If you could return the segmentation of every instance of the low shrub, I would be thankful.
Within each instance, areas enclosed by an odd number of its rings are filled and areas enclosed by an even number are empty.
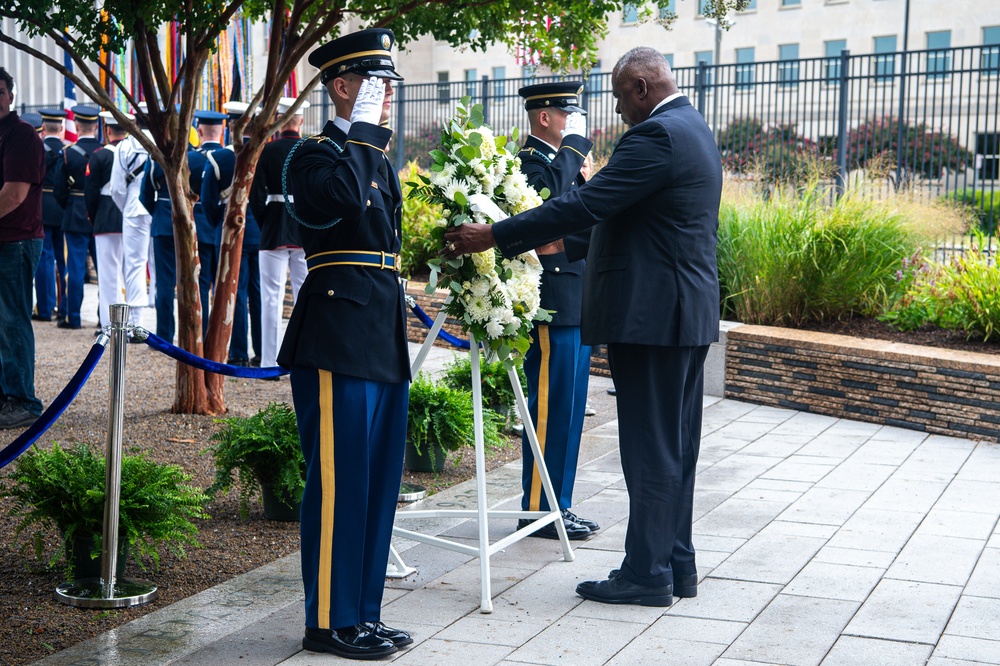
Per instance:
[[[426,263],[434,257],[435,242],[431,234],[441,217],[441,210],[440,206],[409,196],[412,187],[408,183],[416,182],[418,174],[423,172],[415,161],[411,161],[399,175],[403,193],[402,216],[401,275],[407,279],[426,276],[429,271]]]
[[[942,197],[942,201],[949,202],[960,205],[971,213],[979,222],[979,230],[986,235],[995,235],[1000,229],[1000,190],[989,192],[970,188],[952,192]]]
[[[507,370],[502,360],[490,362],[480,355],[480,369],[483,403],[492,408],[514,409],[516,401]],[[471,360],[468,354],[456,356],[446,365],[441,379],[447,385],[456,389],[470,389],[472,385]],[[527,381],[521,364],[516,364],[516,371],[523,391],[527,393]]]

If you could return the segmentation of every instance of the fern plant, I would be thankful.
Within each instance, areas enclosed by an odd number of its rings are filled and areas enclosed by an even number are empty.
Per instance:
[[[490,362],[480,355],[480,380],[484,405],[502,414],[506,413],[509,422],[514,410],[516,399],[505,364],[501,361]],[[441,381],[451,388],[468,390],[472,387],[471,360],[469,355],[457,355],[445,366]],[[523,392],[527,392],[527,383],[522,363],[516,363],[515,368]]]
[[[258,484],[271,484],[279,500],[290,507],[301,501],[305,483],[306,464],[301,449],[295,413],[286,403],[271,403],[250,417],[232,417],[219,420],[225,426],[210,438],[216,443],[206,449],[215,459],[216,473],[214,482],[206,492],[212,496],[229,490],[238,478],[241,515],[245,518],[249,515],[249,505],[258,492]]]
[[[465,445],[471,445],[474,441],[474,416],[471,390],[454,388],[443,383],[435,382],[425,373],[421,372],[410,386],[407,437],[419,454],[424,446],[441,448],[447,451],[454,451]],[[484,407],[483,412],[484,445],[494,448],[501,446],[500,428],[503,419],[492,410]]]
[[[13,498],[13,515],[20,517],[16,534],[34,528],[31,539],[37,558],[42,559],[45,535],[50,528],[57,528],[63,536],[62,545],[49,561],[50,567],[63,555],[68,563],[73,559],[74,539],[93,536],[95,546],[90,555],[93,559],[100,555],[103,529],[106,461],[83,443],[67,450],[54,443],[51,450],[33,449],[22,456],[0,492],[0,496]],[[155,567],[159,565],[160,548],[166,548],[181,558],[185,556],[185,546],[198,546],[195,536],[199,530],[193,520],[208,518],[204,508],[209,497],[187,483],[192,478],[178,466],[157,463],[142,455],[123,455],[121,473],[119,539],[127,541],[132,552],[151,559]]]

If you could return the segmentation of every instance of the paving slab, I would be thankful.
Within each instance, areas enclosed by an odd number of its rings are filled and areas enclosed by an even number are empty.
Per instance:
[[[942,633],[958,601],[961,591],[961,587],[919,582],[883,579],[857,612],[845,631],[849,635],[893,640],[934,645]]]
[[[849,636],[841,636],[822,662],[822,666],[858,666],[862,664],[877,664],[881,666],[912,666],[925,663],[932,651],[932,646],[895,641]]]

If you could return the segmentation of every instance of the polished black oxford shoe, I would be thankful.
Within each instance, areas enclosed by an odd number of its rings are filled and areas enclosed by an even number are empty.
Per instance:
[[[698,573],[683,575],[674,574],[673,580],[673,596],[681,598],[693,598],[697,596]],[[609,574],[609,579],[616,577],[620,574],[620,569],[612,569]]]
[[[389,627],[380,622],[362,622],[361,625],[373,633],[378,637],[390,641],[396,648],[407,646],[412,644],[413,640],[409,633],[405,631]]]
[[[563,518],[563,522],[569,540],[581,540],[587,538],[591,533],[590,529],[582,525]],[[560,539],[554,523],[550,523],[530,534],[530,536],[549,539]],[[518,520],[518,529],[521,529],[531,524],[533,521],[526,519]]]
[[[623,576],[615,575],[603,581],[586,581],[579,583],[576,589],[577,594],[586,599],[609,604],[627,604],[657,607],[670,607],[673,601],[671,585],[651,587],[638,585],[627,580]]]
[[[61,329],[68,329],[75,330],[80,329],[83,325],[73,325],[68,322],[68,320],[62,320],[57,323],[57,327]]]
[[[570,521],[587,528],[592,532],[597,532],[601,527],[594,521],[582,518],[579,517],[568,509],[565,509],[561,512],[564,519]]]
[[[396,646],[389,640],[378,637],[364,625],[356,625],[351,627],[333,630],[306,628],[303,643],[303,648],[313,652],[331,653],[348,659],[367,660],[380,659],[397,652]]]

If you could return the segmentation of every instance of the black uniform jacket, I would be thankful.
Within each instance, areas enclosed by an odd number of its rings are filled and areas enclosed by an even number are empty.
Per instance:
[[[297,132],[282,132],[281,136],[264,147],[258,162],[249,197],[248,206],[252,212],[260,228],[260,237],[259,250],[273,250],[283,247],[302,247],[299,225],[288,213],[283,199],[282,180],[282,172],[287,156],[300,138]],[[294,196],[295,189],[289,182],[288,195]]]
[[[401,190],[398,178],[382,152],[391,137],[391,130],[367,123],[353,123],[347,136],[330,121],[319,136],[307,139],[290,157],[288,178],[297,195],[294,201],[296,215],[307,224],[298,226],[307,259],[320,253],[339,250],[398,253],[401,246]],[[277,360],[282,367],[305,366],[374,381],[397,383],[410,379],[408,349],[405,334],[405,304],[403,288],[395,271],[363,266],[329,266],[311,270],[301,288]],[[305,225],[324,226],[339,218],[336,223],[322,230]],[[331,138],[336,146],[318,137]],[[337,255],[327,255],[334,262]]]
[[[117,141],[111,146],[106,146],[97,150],[91,155],[88,172],[86,176],[84,190],[87,213],[93,225],[93,234],[122,233],[122,214],[110,195],[109,185],[116,152]]]
[[[521,161],[521,169],[531,186],[538,192],[547,187],[550,191],[549,198],[558,197],[584,182],[580,170],[587,154],[592,146],[592,141],[577,135],[570,135],[564,138],[558,151],[530,134],[518,155]],[[564,251],[551,254],[538,254],[544,271],[541,279],[540,306],[552,313],[551,326],[580,326],[585,260],[569,261]]]
[[[88,234],[92,233],[92,225],[88,217],[84,200],[84,187],[87,168],[92,154],[103,145],[95,138],[91,137],[83,137],[73,144],[64,147],[59,179],[57,179],[55,192],[56,198],[65,208],[62,225],[62,231]]]
[[[711,131],[686,97],[682,96],[659,108],[646,120],[629,129],[619,141],[607,165],[587,183],[534,209],[494,225],[493,233],[503,254],[510,256],[593,226],[587,257],[581,337],[585,344],[620,343],[668,346],[703,346],[717,340],[720,307],[716,257],[716,246],[722,175],[720,156]],[[572,260],[580,248],[566,240],[567,252]]]
[[[45,155],[46,173],[43,183],[43,226],[61,228],[64,214],[64,208],[55,197],[56,184],[61,173],[64,144],[62,140],[57,137],[46,137],[43,142]]]

